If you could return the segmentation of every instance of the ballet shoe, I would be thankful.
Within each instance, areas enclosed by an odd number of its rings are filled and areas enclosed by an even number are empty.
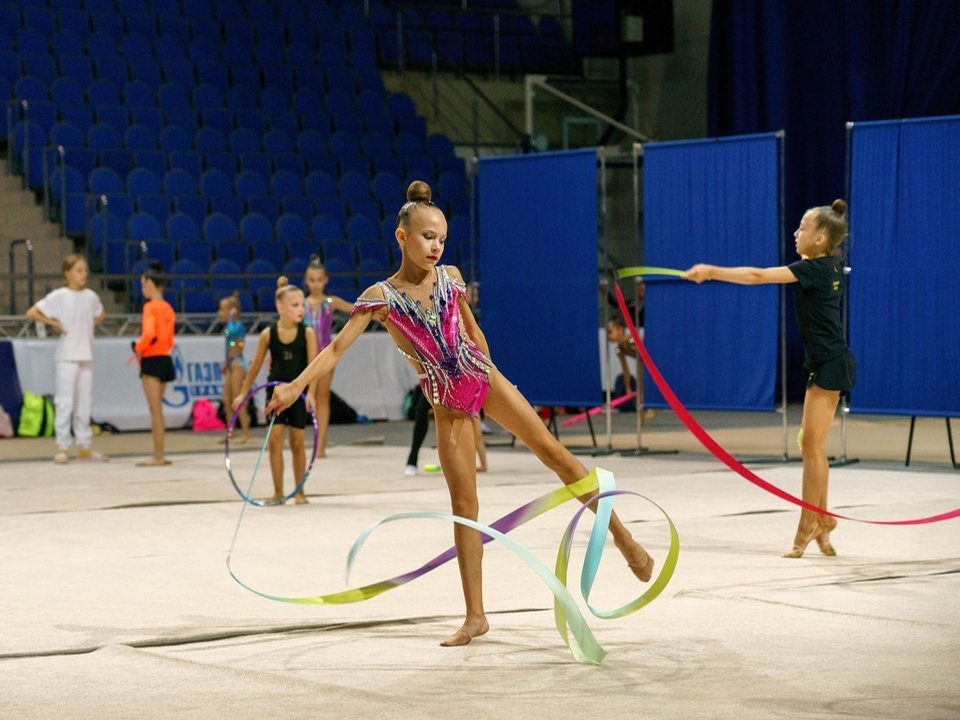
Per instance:
[[[649,582],[652,576],[652,571],[655,563],[652,557],[651,558],[644,548],[634,541],[633,546],[629,553],[623,552],[629,568],[637,578],[643,582]]]
[[[471,634],[465,627],[462,627],[449,637],[439,644],[444,647],[452,647],[463,646],[469,644],[473,638],[481,636],[488,632],[489,626],[485,618],[478,631]]]
[[[822,554],[832,557],[836,555],[836,551],[830,542],[829,535],[832,530],[837,526],[837,521],[834,517],[825,516],[820,521],[820,533],[815,537]]]
[[[784,554],[783,557],[788,558],[801,558],[808,544],[814,539],[820,536],[822,528],[818,523],[810,531],[805,531],[798,529],[793,548],[790,552]]]

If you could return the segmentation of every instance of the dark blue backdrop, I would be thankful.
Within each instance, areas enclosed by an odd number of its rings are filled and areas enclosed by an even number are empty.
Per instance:
[[[845,122],[960,114],[960,3],[953,0],[801,0],[786,2],[763,0],[712,0],[708,93],[708,135],[716,136],[786,130],[786,219],[788,231],[794,228],[806,208],[828,204],[845,193]],[[803,397],[802,345],[793,321],[792,296],[789,292],[790,356],[794,394]]]
[[[483,280],[480,290],[483,329],[497,367],[533,404],[556,406],[594,406],[602,404],[598,327],[598,175],[596,149],[580,151],[480,159],[478,176],[480,269]]]
[[[960,243],[957,239],[960,226],[960,117],[856,124],[852,128],[850,286],[850,343],[858,364],[857,386],[851,396],[851,410],[866,412],[960,416]]]
[[[644,263],[648,265],[685,269],[698,262],[722,265],[776,266],[780,264],[780,141],[774,134],[645,145],[643,161],[644,209]],[[683,281],[647,282],[645,308],[645,341],[656,363],[688,408],[773,410],[777,372],[780,307],[778,286],[769,285],[748,287],[723,283],[694,284]],[[665,400],[647,376],[644,384],[645,406],[666,407]]]

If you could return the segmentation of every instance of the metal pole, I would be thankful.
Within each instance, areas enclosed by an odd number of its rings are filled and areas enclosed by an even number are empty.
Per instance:
[[[851,270],[849,266],[850,250],[853,235],[849,235],[844,248],[842,262],[842,281],[843,285],[842,304],[842,326],[844,339],[849,345],[849,277]],[[849,413],[849,405],[847,396],[840,399],[841,441],[841,452],[839,458],[830,464],[834,466],[858,463],[858,459],[851,459],[847,457],[846,439],[846,418]],[[851,173],[852,157],[852,133],[854,126],[854,122],[846,122],[846,148],[845,189],[846,198],[850,198],[852,183]]]
[[[61,191],[61,202],[60,215],[61,237],[67,239],[66,224],[67,198],[67,190],[65,156],[65,150],[63,146],[59,146],[59,158],[61,173],[60,177]]]
[[[639,157],[643,150],[641,143],[633,143],[632,152],[634,228],[634,264],[638,266],[642,263],[641,257],[640,240],[641,233],[640,219]],[[643,453],[642,438],[642,423],[644,411],[643,400],[641,395],[643,366],[638,350],[637,357],[637,396],[635,401],[637,445],[636,450],[638,455]],[[635,300],[635,324],[639,330],[639,282],[642,278],[635,278],[634,288]]]
[[[609,304],[608,300],[609,282],[608,232],[606,168],[605,149],[601,145],[597,150],[600,168],[599,167],[601,190],[600,229],[603,252],[603,275],[600,286],[603,290],[603,321],[605,330],[609,321]],[[612,378],[611,371],[610,355],[609,350],[605,354],[606,360],[607,380],[605,392],[607,439],[607,451],[612,453],[612,431],[611,382]]]
[[[787,349],[786,330],[787,326],[786,313],[786,284],[779,284],[780,319],[780,368],[781,390],[781,406],[783,433],[783,462],[789,461],[788,399],[787,392],[787,361],[786,357]],[[781,266],[785,264],[785,186],[784,170],[785,164],[785,131],[781,129],[776,133],[778,149],[778,169],[779,249]]]
[[[494,78],[498,83],[500,79],[500,15],[498,12],[494,17]]]
[[[30,144],[29,119],[29,103],[23,99],[22,103],[24,120],[23,124],[24,132],[24,156],[23,160],[24,174],[23,186],[25,190],[29,189]]]

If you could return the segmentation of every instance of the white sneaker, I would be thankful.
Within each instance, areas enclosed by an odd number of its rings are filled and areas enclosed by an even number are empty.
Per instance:
[[[405,467],[404,474],[406,476],[416,476],[418,473],[417,467],[414,465],[408,465]]]
[[[69,457],[66,451],[61,450],[56,453],[54,457],[54,462],[58,464],[65,464],[69,462]]]

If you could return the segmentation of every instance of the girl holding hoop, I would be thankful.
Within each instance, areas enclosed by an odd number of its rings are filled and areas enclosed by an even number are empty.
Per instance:
[[[235,411],[241,406],[259,372],[268,351],[271,357],[268,381],[290,382],[299,376],[317,355],[317,342],[315,332],[303,323],[304,311],[304,294],[300,289],[289,284],[285,276],[278,278],[275,299],[279,320],[260,333],[257,351],[241,388],[231,405]],[[271,429],[268,441],[269,454],[274,493],[267,503],[276,503],[284,499],[283,484],[284,465],[283,454],[285,426],[288,430],[295,485],[300,482],[306,471],[306,457],[304,443],[304,429],[308,415],[314,408],[314,389],[312,383],[305,393],[306,401],[297,394],[284,404],[284,410],[278,414]],[[295,504],[307,504],[305,490],[302,486],[295,496]],[[266,388],[269,407],[276,407],[276,403],[271,401],[276,386]]]
[[[693,265],[686,273],[686,278],[699,284],[709,279],[741,284],[796,283],[796,313],[805,351],[805,366],[809,372],[799,441],[801,446],[803,462],[802,499],[807,503],[826,510],[829,466],[825,448],[826,438],[839,401],[855,385],[856,367],[854,358],[843,336],[840,302],[842,291],[840,246],[847,234],[847,202],[839,198],[829,206],[815,207],[806,211],[794,236],[800,260],[789,265],[762,269],[750,267],[720,267],[702,264]],[[836,554],[828,536],[838,523],[833,517],[802,509],[793,549],[783,557],[800,558],[811,540],[816,539],[822,553],[831,556]]]
[[[305,299],[303,320],[307,327],[313,328],[317,341],[317,352],[322,351],[332,340],[332,323],[333,313],[337,311],[349,314],[353,308],[351,304],[339,297],[327,295],[325,289],[329,279],[326,271],[318,255],[313,254],[303,278],[309,292]],[[333,376],[333,371],[318,380],[316,384],[314,401],[318,431],[317,457],[324,459],[330,416],[331,387]]]
[[[395,236],[402,254],[401,268],[388,279],[366,289],[355,305],[350,319],[329,346],[299,376],[286,385],[277,386],[266,411],[281,410],[294,402],[307,384],[330,372],[373,319],[383,322],[401,352],[417,370],[422,389],[434,408],[439,453],[454,514],[476,521],[479,511],[476,481],[474,418],[483,407],[487,414],[520,439],[566,484],[571,484],[588,474],[582,463],[554,438],[531,406],[491,361],[487,343],[467,303],[465,284],[457,267],[439,265],[448,230],[444,214],[431,200],[432,192],[428,184],[416,180],[408,187],[407,202],[399,211]],[[455,523],[454,536],[467,615],[461,627],[440,645],[460,646],[489,631],[482,598],[482,544],[479,532]],[[634,574],[645,583],[650,579],[654,562],[614,514],[609,525],[614,540]]]

